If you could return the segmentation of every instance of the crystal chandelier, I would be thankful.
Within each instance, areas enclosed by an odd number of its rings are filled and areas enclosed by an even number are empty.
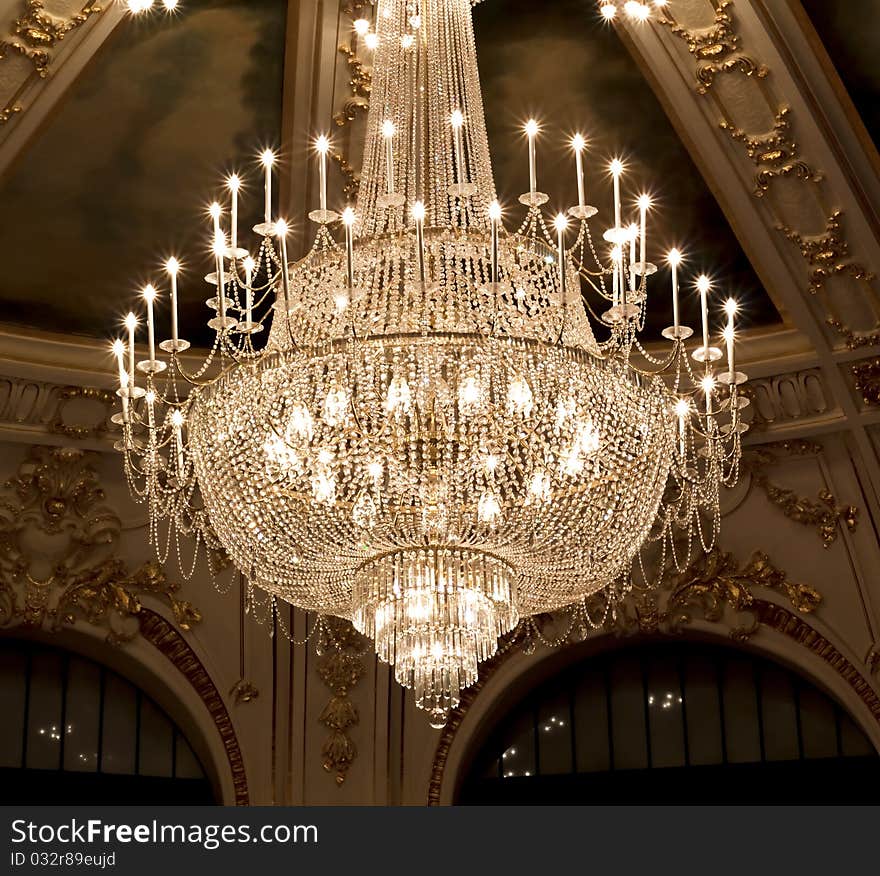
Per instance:
[[[132,493],[149,506],[152,539],[164,560],[181,533],[225,549],[250,586],[306,610],[349,618],[438,724],[520,617],[553,610],[604,591],[608,605],[629,588],[633,563],[645,545],[657,543],[665,562],[687,563],[681,544],[710,548],[719,530],[719,486],[735,482],[744,430],[733,342],[735,304],[728,303],[724,355],[710,338],[707,278],[698,281],[702,307],[701,344],[685,349],[693,331],[679,322],[678,253],[671,251],[673,319],[662,351],[641,343],[653,266],[646,258],[648,198],[640,197],[631,218],[621,193],[624,165],[613,160],[614,215],[596,239],[588,221],[599,212],[586,201],[583,137],[572,139],[579,202],[548,224],[537,178],[538,124],[526,125],[530,185],[519,199],[524,219],[515,231],[505,223],[495,195],[477,68],[469,0],[379,0],[372,90],[358,203],[335,213],[326,203],[328,139],[316,140],[321,200],[309,216],[317,230],[310,253],[293,264],[287,257],[287,224],[272,213],[273,153],[263,153],[264,213],[251,251],[239,237],[239,177],[229,178],[230,214],[212,204],[214,269],[211,274],[214,344],[203,364],[193,371],[177,326],[178,261],[168,261],[171,338],[156,346],[155,287],[145,289],[149,358],[135,363],[136,316],[128,315],[128,343],[117,341],[124,457]]]

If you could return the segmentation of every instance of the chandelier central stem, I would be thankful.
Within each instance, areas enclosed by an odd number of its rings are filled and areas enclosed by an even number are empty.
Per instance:
[[[380,0],[377,10],[377,43],[357,211],[362,237],[397,229],[406,221],[405,206],[419,201],[425,204],[427,226],[445,226],[450,212],[458,213],[460,224],[487,228],[487,210],[495,195],[477,63],[470,0],[420,0],[418,15],[407,0]]]

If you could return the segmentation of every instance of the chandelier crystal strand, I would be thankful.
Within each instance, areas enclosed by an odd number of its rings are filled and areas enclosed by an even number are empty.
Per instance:
[[[116,344],[125,465],[134,498],[149,504],[151,541],[165,555],[181,534],[226,551],[249,585],[302,609],[350,619],[438,726],[517,622],[605,592],[605,616],[630,586],[633,561],[654,543],[679,566],[694,544],[707,551],[719,535],[719,486],[736,482],[741,446],[742,375],[733,363],[734,304],[726,305],[727,369],[715,365],[723,354],[708,333],[696,350],[685,350],[692,331],[678,321],[663,332],[667,349],[646,348],[639,339],[648,303],[648,200],[625,200],[625,167],[613,161],[616,221],[596,236],[587,223],[598,211],[585,202],[581,151],[571,156],[579,202],[547,227],[539,178],[520,199],[526,214],[517,232],[505,231],[505,213],[495,200],[468,0],[380,0],[377,11],[377,47],[363,173],[356,209],[328,210],[322,200],[309,215],[318,230],[310,253],[288,265],[285,221],[274,218],[267,193],[252,250],[242,248],[246,234],[222,226],[249,207],[241,198],[232,210],[214,211],[215,270],[205,277],[215,343],[205,363],[191,374],[181,355],[188,342],[174,337],[133,370]],[[174,297],[185,295],[186,263],[174,261]],[[265,192],[270,194],[274,154],[262,157]],[[713,291],[700,280],[706,320]],[[529,140],[538,147],[540,126],[529,126]],[[153,307],[148,310],[148,336],[156,332]],[[669,255],[679,280],[680,256]],[[594,623],[585,607],[580,622]]]

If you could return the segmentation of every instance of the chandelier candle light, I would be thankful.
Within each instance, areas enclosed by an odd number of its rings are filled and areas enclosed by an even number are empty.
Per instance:
[[[176,326],[179,263],[167,262],[171,288],[146,295],[150,358],[134,367],[135,316],[128,315],[127,372],[121,339],[115,345],[126,470],[134,496],[149,505],[152,538],[164,562],[181,534],[226,551],[247,580],[252,603],[274,611],[276,598],[306,610],[350,619],[438,726],[518,619],[575,604],[586,623],[602,624],[585,602],[599,593],[607,613],[631,587],[633,563],[653,544],[680,569],[690,562],[693,544],[711,549],[719,530],[719,489],[737,481],[745,403],[733,355],[735,305],[726,306],[727,371],[713,372],[721,351],[710,345],[710,283],[701,277],[702,347],[685,349],[692,330],[678,322],[680,252],[671,250],[673,322],[662,351],[642,344],[653,265],[646,260],[650,198],[639,196],[634,215],[624,217],[624,164],[612,160],[613,225],[595,238],[588,222],[598,211],[586,203],[584,137],[573,138],[578,202],[547,227],[537,175],[537,120],[525,125],[529,190],[520,197],[526,213],[518,228],[507,227],[495,193],[479,84],[469,0],[420,0],[380,0],[376,18],[375,61],[362,176],[356,205],[327,208],[327,138],[316,139],[319,179],[315,242],[304,259],[288,262],[286,221],[272,214],[273,151],[263,151],[264,209],[250,249],[238,247],[239,181],[230,186],[229,247],[220,204],[211,208],[215,269],[207,278],[215,337],[205,362],[192,371]],[[159,345],[168,358],[156,360],[154,300],[171,295],[172,339]],[[650,297],[669,305],[658,287]]]

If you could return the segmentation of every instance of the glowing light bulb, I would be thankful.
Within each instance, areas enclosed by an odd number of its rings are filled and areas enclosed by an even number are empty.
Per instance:
[[[704,294],[709,292],[711,288],[711,282],[707,275],[699,275],[697,282],[697,288],[700,293]]]
[[[137,330],[138,324],[138,320],[136,316],[133,312],[129,312],[126,317],[124,322],[125,326],[128,330],[132,332]]]
[[[374,482],[378,482],[382,480],[384,473],[384,467],[381,461],[375,460],[368,464],[367,468],[367,472]]]
[[[185,420],[183,413],[178,409],[174,409],[171,413],[170,419],[173,427],[177,429],[181,428],[184,424]]]
[[[407,50],[411,49],[414,44],[415,40],[414,36],[411,34],[404,34],[401,38],[401,45],[403,49]]]
[[[364,40],[365,45],[369,50],[373,51],[377,48],[379,40],[378,36],[375,32],[370,32],[365,35]]]
[[[247,274],[253,274],[256,267],[256,263],[252,256],[248,255],[243,261],[243,266]]]
[[[292,406],[288,423],[287,434],[288,441],[293,437],[310,441],[312,440],[314,427],[313,419],[310,412],[306,406],[301,403],[297,403]]]
[[[652,205],[652,201],[651,197],[647,194],[641,194],[637,200],[637,205],[640,210],[648,210]]]
[[[728,298],[724,305],[724,310],[728,317],[732,317],[736,315],[738,311],[738,306],[735,300],[736,299]]]
[[[706,395],[708,395],[712,393],[716,386],[716,381],[713,375],[707,374],[701,379],[700,384],[701,388]]]
[[[572,138],[571,143],[572,148],[577,152],[581,152],[585,149],[586,145],[586,141],[584,137],[580,133],[576,133]]]
[[[462,414],[466,416],[475,413],[479,405],[481,394],[481,388],[475,376],[467,375],[460,384],[458,394],[459,408]]]
[[[180,268],[180,264],[176,257],[171,257],[165,261],[165,268],[168,274],[173,276],[177,274]]]
[[[228,177],[226,182],[227,186],[231,192],[239,192],[241,185],[241,179],[235,172]]]
[[[370,27],[370,22],[367,20],[362,18],[354,21],[353,26],[357,35],[361,37],[365,36],[368,32]]]
[[[644,3],[633,0],[627,0],[624,6],[624,10],[628,16],[642,22],[646,21],[650,16],[650,8]]]
[[[502,217],[502,209],[498,201],[494,200],[488,207],[488,214],[490,219],[494,222],[500,221]]]
[[[680,251],[676,248],[672,248],[667,255],[667,261],[671,266],[676,267],[681,263],[682,259],[682,255]]]
[[[478,519],[482,522],[494,527],[501,515],[501,506],[495,494],[491,492],[486,492],[481,495],[478,504]]]
[[[458,108],[452,112],[450,121],[453,128],[457,129],[461,129],[464,124],[464,117],[462,112]]]
[[[332,427],[340,425],[345,421],[347,413],[349,399],[348,394],[344,388],[338,383],[334,383],[328,392],[324,405],[324,413],[323,418],[326,424]]]
[[[528,137],[535,137],[539,133],[540,129],[539,123],[534,119],[529,119],[526,123],[524,128],[525,132]]]
[[[674,412],[680,419],[688,416],[690,412],[690,404],[688,400],[681,397],[676,403],[674,407]]]
[[[315,141],[315,148],[318,153],[326,155],[330,147],[330,139],[325,135],[319,135]]]
[[[405,378],[395,374],[389,385],[386,398],[386,408],[391,414],[399,410],[405,413],[409,413],[411,406],[411,392],[408,383]]]
[[[351,207],[346,207],[343,211],[342,216],[342,220],[343,224],[349,227],[353,226],[356,220],[355,210]]]
[[[154,302],[157,296],[157,292],[155,288],[152,284],[149,284],[144,288],[142,293],[144,300],[150,303]]]
[[[277,237],[281,238],[287,235],[289,231],[289,227],[285,220],[279,218],[274,225],[274,232]]]
[[[531,413],[533,405],[533,396],[532,391],[528,383],[523,376],[518,374],[514,377],[509,386],[507,396],[508,408],[510,412],[523,416],[528,417]]]
[[[221,217],[222,213],[222,208],[220,204],[215,201],[210,204],[208,212],[211,218],[216,221]]]
[[[610,173],[615,177],[619,177],[623,172],[624,167],[622,162],[619,158],[615,158],[610,162],[609,169]]]
[[[615,18],[617,10],[615,5],[612,3],[605,3],[600,6],[600,12],[604,19],[609,22]]]
[[[275,161],[275,156],[274,152],[270,149],[265,149],[260,156],[260,160],[264,167],[270,168],[274,165]]]
[[[163,0],[163,5],[166,11],[171,12],[175,10],[178,6],[178,0]]]
[[[393,121],[389,120],[385,120],[382,125],[382,136],[387,139],[393,138],[396,134],[396,127]]]
[[[561,213],[556,215],[554,219],[554,226],[556,231],[559,232],[565,231],[568,226],[568,218],[563,214]]]
[[[416,201],[412,206],[412,210],[411,210],[413,219],[417,222],[423,222],[426,215],[426,209],[424,203],[420,201]]]

